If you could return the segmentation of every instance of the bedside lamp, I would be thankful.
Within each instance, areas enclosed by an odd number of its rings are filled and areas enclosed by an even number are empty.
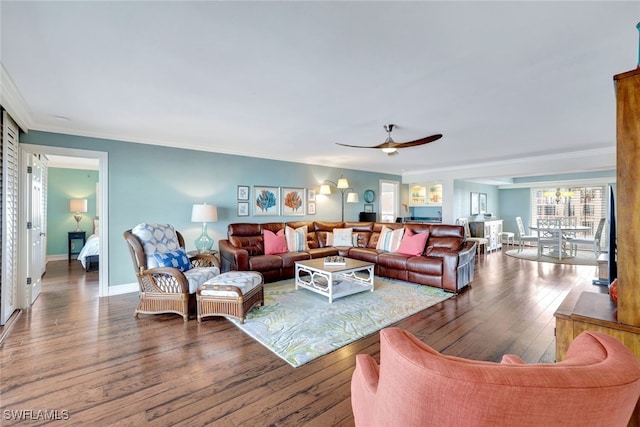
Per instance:
[[[76,232],[81,231],[79,225],[82,218],[82,213],[87,213],[87,199],[71,199],[69,206],[69,211],[74,213],[74,219],[76,220],[77,224]]]
[[[194,204],[192,210],[192,215],[191,222],[202,222],[202,233],[195,241],[195,245],[198,251],[202,253],[209,251],[213,245],[213,240],[208,236],[207,229],[207,222],[217,222],[218,218],[217,213],[217,208],[215,205],[199,204]]]

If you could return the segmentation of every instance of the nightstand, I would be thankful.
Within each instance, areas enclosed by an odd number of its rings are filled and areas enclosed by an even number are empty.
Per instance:
[[[70,264],[73,255],[78,255],[86,242],[86,231],[73,231],[68,233],[68,260]],[[74,245],[74,241],[75,242],[82,240],[82,245]]]

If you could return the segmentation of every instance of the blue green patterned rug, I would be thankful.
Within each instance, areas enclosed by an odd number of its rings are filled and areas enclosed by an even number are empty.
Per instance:
[[[293,279],[265,284],[265,306],[252,309],[242,325],[237,320],[231,319],[237,326],[294,367],[300,366],[314,359],[333,351],[453,296],[454,295],[432,287],[412,284],[406,282],[375,277],[375,292],[364,292],[337,299],[330,305],[326,297],[304,289],[295,290]]]

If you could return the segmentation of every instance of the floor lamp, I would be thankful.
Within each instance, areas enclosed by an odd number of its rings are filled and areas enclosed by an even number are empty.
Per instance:
[[[319,194],[326,195],[331,194],[330,184],[336,187],[341,193],[341,221],[345,222],[344,221],[345,192],[348,192],[347,196],[347,203],[355,203],[359,202],[358,194],[353,192],[354,191],[349,192],[348,191],[353,189],[349,187],[349,183],[347,179],[341,176],[337,183],[329,180],[325,180],[325,183],[320,186]]]

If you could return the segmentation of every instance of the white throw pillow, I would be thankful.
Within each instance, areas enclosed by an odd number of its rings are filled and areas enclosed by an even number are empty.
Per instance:
[[[307,243],[307,225],[294,229],[286,225],[285,232],[287,247],[289,252],[304,251],[309,249]]]
[[[404,232],[404,228],[393,230],[389,227],[383,226],[376,247],[377,250],[385,252],[397,252],[398,249],[401,243]]]
[[[353,237],[352,239],[353,229],[351,228],[342,228],[340,229],[333,229],[333,246],[352,247],[353,245]]]

